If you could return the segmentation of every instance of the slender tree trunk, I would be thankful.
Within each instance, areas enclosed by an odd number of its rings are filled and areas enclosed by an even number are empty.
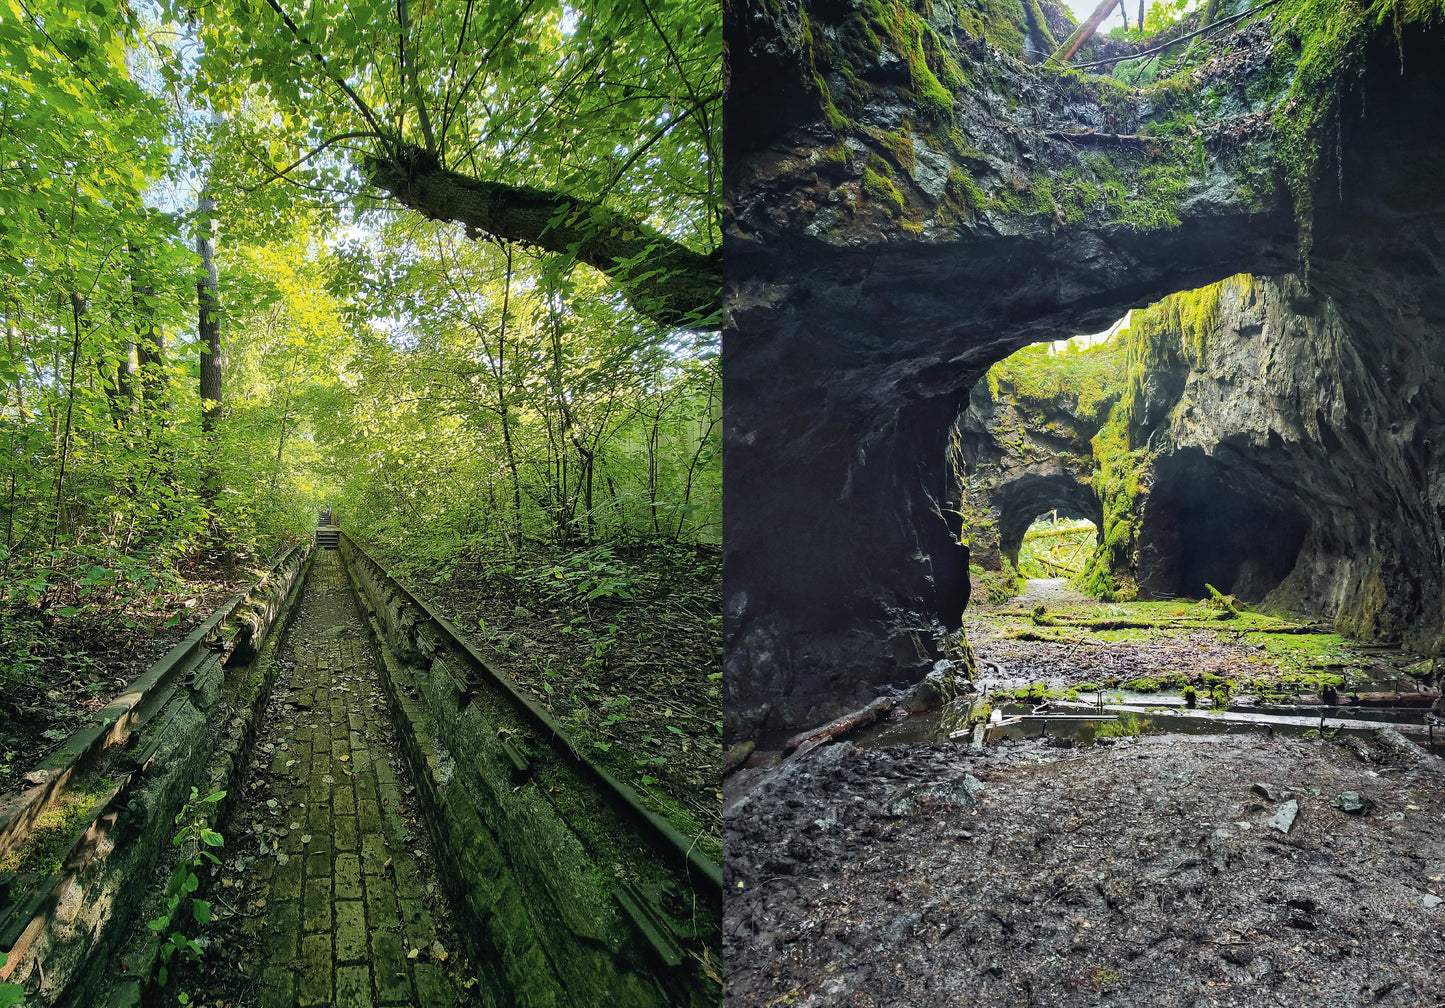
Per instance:
[[[651,417],[653,421],[647,437],[648,465],[648,494],[652,525],[655,533],[660,533],[657,496],[658,474],[659,430],[664,406],[663,397],[659,395],[656,410]]]
[[[55,502],[56,522],[50,542],[50,550],[55,551],[60,532],[67,526],[62,499],[63,487],[66,473],[73,420],[74,394],[74,382],[88,310],[85,299],[73,291],[70,295],[73,329],[73,335],[67,385],[67,402],[64,433],[61,443],[60,461],[55,484]]]
[[[504,443],[509,469],[512,477],[514,506],[516,514],[520,519],[521,509],[520,480],[510,429],[510,423],[505,382],[505,352],[509,311],[509,302],[513,273],[513,248],[510,242],[506,244],[506,270],[497,359],[496,380],[498,404],[501,414]]]
[[[555,304],[553,292],[549,289],[546,296],[547,300],[550,340],[552,352],[552,385],[562,419],[561,438],[562,443],[572,440],[571,433],[576,426],[563,384],[561,367],[562,349],[562,334],[559,313]],[[565,529],[570,530],[575,522],[567,469],[567,453],[564,448],[561,453],[561,498],[562,508],[558,518],[559,525],[565,524]]]
[[[205,275],[197,283],[199,314],[199,334],[202,344],[200,364],[200,394],[203,401],[202,432],[208,434],[214,431],[222,415],[223,373],[223,357],[217,270],[214,259],[213,231],[215,222],[211,215],[215,209],[215,199],[209,195],[203,195],[199,202],[200,217],[196,244]]]
[[[1056,63],[1068,63],[1094,33],[1115,6],[1122,6],[1123,0],[1103,0],[1090,17],[1080,24],[1070,36],[1051,57]]]
[[[137,268],[137,279],[133,281],[132,288],[137,313],[135,325],[138,381],[141,393],[141,406],[147,431],[157,426],[165,426],[166,405],[163,400],[164,384],[165,340],[163,331],[155,325],[154,301],[156,296],[154,287],[145,282],[142,274],[145,254],[132,246],[132,252]]]
[[[218,281],[213,245],[215,200],[210,194],[200,196],[196,251],[202,262],[204,274],[197,282],[198,310],[198,333],[200,342],[199,391],[202,402],[201,431],[205,443],[205,461],[201,474],[199,492],[204,505],[211,513],[210,532],[213,536],[219,531],[214,515],[220,490],[216,459],[218,449],[216,431],[223,409],[223,356]]]
[[[282,419],[275,465],[270,483],[270,489],[274,492],[278,485],[279,475],[282,468],[284,446],[286,438],[289,415],[283,415]]]
[[[709,423],[699,438],[697,448],[692,455],[686,476],[682,506],[679,512],[677,529],[674,538],[680,540],[686,520],[686,509],[689,504],[696,471],[700,463],[701,457],[715,428],[721,419],[721,412],[712,408],[712,397],[710,388],[709,393]]]
[[[6,339],[9,356],[13,361],[17,356],[18,331],[15,324],[13,314],[7,314]],[[16,396],[17,420],[23,424],[26,418],[23,383],[17,380],[14,384]]]

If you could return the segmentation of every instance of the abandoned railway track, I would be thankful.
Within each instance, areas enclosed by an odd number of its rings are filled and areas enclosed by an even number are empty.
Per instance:
[[[511,686],[506,672],[476,652],[447,620],[393,578],[352,539],[324,528],[334,547],[297,547],[250,590],[230,601],[27,778],[25,791],[0,800],[0,853],[10,871],[0,879],[0,948],[9,954],[1,975],[37,1004],[118,1006],[188,995],[240,1004],[413,1004],[704,1005],[719,1001],[721,871],[695,844],[580,750],[546,712]],[[225,837],[213,869],[182,844],[179,863],[198,865],[195,913],[161,918],[176,848],[170,843],[181,812]]]

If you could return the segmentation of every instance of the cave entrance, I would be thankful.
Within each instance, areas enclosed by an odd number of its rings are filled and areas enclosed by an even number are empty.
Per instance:
[[[1206,598],[1209,586],[1249,602],[1258,602],[1284,581],[1294,568],[1312,522],[1303,504],[1283,494],[1280,487],[1263,480],[1247,458],[1230,464],[1190,447],[1161,460],[1156,468],[1145,520],[1140,527],[1138,577],[1141,596]]]
[[[1079,580],[1083,575],[1100,541],[1098,526],[1086,517],[1062,514],[1056,509],[1037,517],[1024,533],[1019,546],[1015,565],[1020,577],[1030,580],[1053,579]]]

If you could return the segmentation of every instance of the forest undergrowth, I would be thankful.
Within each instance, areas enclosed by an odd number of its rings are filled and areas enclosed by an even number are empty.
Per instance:
[[[721,666],[720,550],[714,546],[641,538],[568,547],[535,543],[523,550],[475,552],[437,567],[413,566],[408,586],[437,605],[480,652],[504,670],[518,689],[548,711],[588,755],[639,792],[645,802],[713,858],[720,858]],[[405,562],[395,549],[382,553]]]

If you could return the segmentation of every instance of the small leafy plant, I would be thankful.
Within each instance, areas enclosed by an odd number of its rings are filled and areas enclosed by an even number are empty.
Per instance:
[[[227,792],[219,791],[199,800],[197,788],[192,787],[189,800],[174,820],[180,828],[171,842],[182,850],[167,887],[168,906],[165,914],[149,921],[147,926],[162,938],[157,964],[156,983],[163,988],[167,983],[171,966],[178,956],[184,960],[193,961],[199,958],[202,950],[199,943],[186,935],[188,921],[204,926],[211,921],[212,903],[193,896],[200,884],[198,870],[206,863],[219,864],[219,859],[209,848],[223,846],[223,836],[206,826],[207,817]],[[183,994],[179,996],[182,1004],[188,1003],[189,998]]]

